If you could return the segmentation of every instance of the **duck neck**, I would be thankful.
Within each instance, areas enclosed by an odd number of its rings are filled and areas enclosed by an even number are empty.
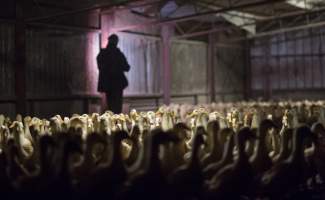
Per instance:
[[[60,163],[59,166],[58,177],[64,177],[68,178],[70,173],[69,172],[70,165],[69,164],[70,153],[71,153],[69,148],[68,145],[69,144],[63,144],[63,148],[60,149],[62,149],[60,153],[58,154],[60,155],[59,160],[58,162]]]
[[[93,166],[95,165],[95,161],[92,154],[92,151],[94,144],[91,143],[86,145],[88,146],[86,147],[87,149],[85,153],[84,158],[83,165]]]
[[[149,148],[147,148],[146,156],[147,154],[146,158],[148,158],[145,168],[145,171],[160,171],[160,166],[159,151],[159,147],[160,149],[159,143],[156,143],[154,142],[152,140]]]
[[[221,151],[221,148],[219,140],[217,134],[217,133],[216,131],[214,135],[213,133],[212,139],[213,137],[213,141],[211,149],[211,154],[214,155],[220,155]]]
[[[290,139],[289,137],[289,133],[284,132],[281,136],[281,145],[279,154],[279,158],[284,159],[282,158],[286,158],[289,153],[289,143]],[[286,131],[290,131],[292,130],[288,130]]]
[[[294,133],[294,138],[292,146],[292,155],[291,159],[294,161],[299,161],[303,160],[304,156],[304,152],[303,143],[304,139],[300,136],[300,138],[297,133]]]
[[[254,140],[256,141],[256,148],[254,154],[255,158],[269,158],[268,153],[266,146],[266,142],[265,140],[266,134],[264,131],[260,133],[260,138],[259,136],[258,140]]]
[[[200,151],[201,143],[198,142],[194,140],[194,142],[192,152],[191,158],[189,164],[190,167],[199,167],[200,164],[199,159],[199,155]]]
[[[48,150],[50,147],[48,143],[47,145],[46,145],[41,149],[39,153],[40,157],[40,165],[41,169],[40,173],[44,175],[48,175],[50,172],[51,166],[50,159],[48,154]]]
[[[280,152],[281,145],[279,139],[278,135],[274,134],[271,135],[273,136],[271,136],[274,143],[274,147],[273,145],[275,155],[279,154]]]
[[[238,155],[238,162],[244,161],[248,161],[246,160],[248,159],[245,151],[245,146],[246,140],[244,140],[239,138],[237,139]]]
[[[233,147],[234,145],[233,138],[229,138],[229,139],[225,145],[224,147],[223,156],[223,161],[231,161],[233,158]]]
[[[18,154],[18,148],[14,146],[10,146],[8,149],[8,153],[6,157],[7,159],[7,163],[6,170],[10,179],[15,179],[18,175],[20,169],[16,161]]]
[[[120,138],[114,138],[112,146],[112,157],[111,161],[110,166],[123,166],[123,161],[122,157],[121,146],[122,142]]]

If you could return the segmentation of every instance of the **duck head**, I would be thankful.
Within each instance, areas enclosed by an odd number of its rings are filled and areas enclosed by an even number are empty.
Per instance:
[[[258,137],[265,137],[268,131],[273,128],[277,128],[276,124],[271,120],[269,119],[266,119],[262,120],[258,128],[259,131],[256,133],[258,133]]]

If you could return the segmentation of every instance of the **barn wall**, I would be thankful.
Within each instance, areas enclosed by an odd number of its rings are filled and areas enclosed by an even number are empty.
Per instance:
[[[127,95],[135,95],[152,94],[156,94],[161,92],[160,87],[160,74],[161,69],[160,54],[160,39],[155,37],[143,36],[125,33],[119,33],[120,40],[119,47],[126,57],[131,67],[130,71],[126,73],[130,85],[126,88],[125,93]]]
[[[14,26],[13,26],[9,24],[0,24],[0,99],[7,100],[14,98],[15,94],[14,72],[13,68],[14,62],[14,57],[13,53],[14,49]],[[8,103],[0,103],[0,113],[4,113],[9,115],[12,116],[12,113],[16,112],[15,111],[15,105],[12,103],[6,102]]]
[[[99,51],[99,36],[95,33],[90,33],[70,34],[66,32],[44,31],[28,31],[26,40],[27,51],[26,49],[27,63],[27,95],[30,96],[45,96],[67,95],[76,94],[92,94],[96,93],[97,85],[97,75],[98,73],[96,61],[96,57]]]
[[[240,42],[230,42],[232,37],[238,37],[238,35],[230,35],[223,33],[219,33],[217,39],[217,43],[215,49],[215,68],[214,70],[215,78],[216,101],[236,101],[243,100],[244,96],[245,84],[245,71],[247,66],[247,62],[245,45]]]
[[[199,103],[206,103],[207,85],[207,44],[203,42],[184,40],[176,40],[172,42],[171,54],[172,70],[172,82],[171,87],[172,94],[199,94],[198,97],[200,97]],[[193,103],[193,97],[188,97],[186,98],[182,98],[172,99],[173,102],[178,103]]]
[[[96,57],[99,51],[99,34],[95,33],[79,33],[67,31],[59,31],[40,29],[29,29],[26,33],[26,88],[26,92],[28,101],[27,108],[28,113],[42,117],[49,117],[56,113],[62,113],[68,115],[75,113],[80,113],[84,108],[82,102],[77,99],[71,99],[64,100],[65,97],[70,97],[74,95],[97,95],[97,81],[98,73],[96,61]],[[10,24],[0,24],[0,102],[0,112],[12,117],[15,113],[15,88],[14,65],[14,26]],[[59,100],[48,100],[54,98],[62,98]],[[9,100],[13,102],[4,102]]]
[[[0,24],[0,91],[1,97],[12,97],[15,95],[14,86],[14,72],[13,68],[14,62],[14,57],[13,53],[14,49],[14,28],[12,25],[4,24]]]
[[[67,31],[40,29],[29,29],[26,33],[26,60],[27,99],[55,99],[59,97],[67,97],[75,95],[97,95],[97,85],[98,73],[96,61],[96,57],[99,51],[100,41],[98,33],[79,33]],[[119,33],[121,41],[119,46],[126,56],[131,66],[130,72],[126,73],[129,81],[129,86],[125,91],[125,95],[140,95],[161,94],[161,76],[162,74],[160,49],[161,43],[160,39],[156,37],[142,36],[126,33]],[[205,93],[207,88],[206,83],[206,57],[207,45],[201,42],[183,41],[173,41],[171,50],[172,74],[172,93],[179,95],[193,93]],[[1,83],[0,88],[1,94],[0,99],[10,98],[15,99],[14,82],[14,68],[13,63],[14,57],[14,30],[13,26],[7,25],[1,25],[1,29],[6,29],[0,34],[1,54],[0,69]],[[27,108],[30,114],[42,117],[48,117],[58,113],[65,115],[82,112],[83,108],[82,102],[78,100],[66,99],[68,100],[57,100],[43,101],[37,100],[29,103]],[[185,98],[176,97],[171,100],[174,102],[183,102],[194,103],[197,101],[204,103],[206,102],[206,96],[194,96],[184,97]],[[15,107],[13,103],[2,103],[0,106],[0,112],[13,116],[15,112]],[[159,105],[163,102],[158,99]],[[197,76],[193,76],[193,70]]]
[[[171,99],[173,103],[195,103],[197,97],[198,103],[206,103],[207,83],[206,85],[207,53],[207,44],[203,42],[199,42],[182,40],[173,40],[171,47],[171,61],[172,71],[171,88],[172,96],[177,95]],[[120,40],[119,47],[125,54],[131,67],[130,71],[126,73],[130,85],[125,90],[125,96],[140,95],[158,95],[162,93],[161,87],[162,83],[161,48],[161,40],[157,37],[144,36],[126,33],[118,33]],[[155,99],[147,100],[139,99],[131,103],[135,105],[142,105],[138,107],[145,107],[154,108],[157,102]],[[159,98],[157,103],[162,104],[162,99]],[[183,95],[187,97],[178,97]]]
[[[292,32],[279,34],[265,38],[256,39],[251,42],[251,52],[252,86],[252,95],[256,98],[265,96],[266,93],[274,99],[315,99],[321,99],[325,98],[325,94],[322,92],[325,88],[325,72],[324,68],[325,58],[325,39],[324,41],[325,32],[325,28],[317,28],[313,29],[303,30]],[[270,79],[270,84],[265,80]]]
[[[98,71],[96,61],[96,57],[100,48],[100,34],[96,33],[41,29],[32,28],[26,32],[26,71],[28,108],[29,114],[44,117],[48,117],[58,113],[69,116],[73,113],[81,113],[84,109],[84,103],[79,99],[70,99],[75,95],[98,95],[97,90]],[[172,103],[208,103],[207,61],[208,44],[203,42],[184,40],[172,40],[171,51],[172,79]],[[162,68],[161,63],[161,41],[159,37],[155,37],[128,33],[118,33],[120,40],[119,46],[126,56],[131,66],[130,72],[126,73],[129,81],[129,86],[125,91],[125,96],[136,95],[161,95]],[[216,95],[216,100],[230,101],[242,99],[243,77],[243,52],[240,45],[224,45],[219,43],[216,47],[215,79]],[[7,99],[15,100],[14,79],[14,26],[7,24],[0,24],[0,100]],[[7,103],[0,103],[0,112],[11,116],[15,115],[15,104]],[[142,104],[153,105],[162,104],[162,98],[148,100],[136,99]],[[93,104],[92,111],[99,112],[99,105]],[[222,36],[218,37],[218,41],[225,41]],[[67,97],[69,99],[57,99]]]
[[[47,31],[43,30],[39,31],[33,30],[29,30],[26,37],[27,75],[27,97],[34,99],[47,97],[48,99],[62,97],[67,97],[75,95],[93,95],[97,94],[97,81],[98,73],[96,61],[96,57],[99,51],[99,35],[95,33],[72,33],[65,31]],[[66,99],[68,100],[38,101],[33,104],[30,113],[39,116],[51,116],[56,113],[61,113],[65,115],[69,115],[82,112],[83,108],[81,101],[76,99]]]

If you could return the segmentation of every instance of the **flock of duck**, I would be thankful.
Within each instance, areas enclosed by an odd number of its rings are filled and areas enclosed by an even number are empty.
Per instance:
[[[315,102],[306,101],[302,102],[246,102],[223,104],[222,103],[197,106],[185,105],[173,105],[160,107],[157,112],[138,112],[134,109],[128,114],[114,114],[108,111],[103,114],[79,115],[75,114],[69,118],[57,115],[49,119],[17,115],[15,120],[0,114],[0,195],[2,199],[26,198],[55,199],[62,197],[69,199],[80,199],[101,198],[126,200],[131,199],[300,199],[325,199],[324,189],[325,171],[325,103],[321,101]]]

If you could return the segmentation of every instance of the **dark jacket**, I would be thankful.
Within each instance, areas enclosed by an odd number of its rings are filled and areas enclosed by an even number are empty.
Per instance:
[[[126,58],[119,48],[113,47],[108,46],[107,48],[103,49],[100,50],[100,52],[97,57],[97,63],[99,71],[98,90],[100,92],[107,92],[119,90],[122,90],[128,86],[128,82],[124,72],[130,70],[130,67],[128,63]]]

